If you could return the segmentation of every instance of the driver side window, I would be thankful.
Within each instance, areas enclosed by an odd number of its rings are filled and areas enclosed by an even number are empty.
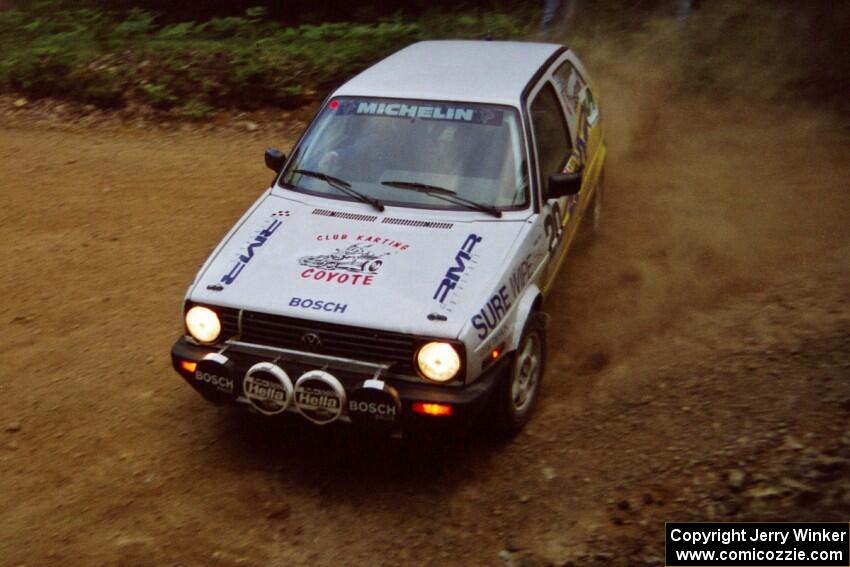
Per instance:
[[[531,103],[530,109],[541,179],[544,189],[547,185],[549,176],[563,171],[571,151],[571,145],[568,130],[559,99],[552,85],[548,81]]]

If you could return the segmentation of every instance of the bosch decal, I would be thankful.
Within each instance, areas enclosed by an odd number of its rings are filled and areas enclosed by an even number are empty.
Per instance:
[[[365,381],[361,386],[354,389],[350,394],[347,407],[349,417],[356,423],[375,425],[393,423],[401,413],[401,401],[396,389],[380,380],[371,379]]]
[[[369,414],[387,419],[395,418],[398,411],[395,405],[390,403],[369,402],[365,401],[349,400],[349,411]]]
[[[455,256],[455,265],[449,268],[432,298],[441,303],[445,303],[448,293],[456,288],[467,268],[467,263],[473,263],[473,259],[472,252],[476,245],[482,242],[483,238],[475,234],[470,234]]]
[[[194,375],[195,379],[199,382],[209,384],[221,391],[227,393],[232,393],[233,391],[234,383],[232,379],[207,372],[196,371]]]
[[[234,366],[227,356],[217,353],[209,353],[197,363],[195,370],[192,374],[195,386],[205,397],[217,403],[226,403],[236,398],[236,383],[234,379]]]
[[[282,224],[282,221],[275,219],[264,229],[262,229],[252,242],[248,244],[246,253],[239,256],[237,261],[231,270],[219,280],[226,285],[232,284],[245,267],[255,255],[255,250],[263,246],[266,242]]]
[[[300,307],[306,309],[319,310],[327,312],[340,313],[345,313],[348,304],[342,304],[334,302],[293,297],[289,302],[289,306],[294,307]]]

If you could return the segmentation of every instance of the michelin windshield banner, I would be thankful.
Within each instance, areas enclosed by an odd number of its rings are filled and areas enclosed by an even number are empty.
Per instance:
[[[760,567],[783,566],[808,566],[829,567],[850,565],[850,524],[846,523],[666,523],[666,563],[667,567],[728,566],[756,566]]]
[[[461,122],[491,126],[501,126],[505,112],[487,106],[428,102],[418,103],[410,101],[395,101],[391,100],[379,101],[369,99],[361,100],[339,99],[331,102],[330,107],[338,116],[375,116],[408,119],[433,120]]]

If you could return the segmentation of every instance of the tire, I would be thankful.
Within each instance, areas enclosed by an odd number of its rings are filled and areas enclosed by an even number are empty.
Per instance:
[[[532,313],[527,322],[512,360],[507,371],[500,379],[493,400],[494,406],[492,410],[494,425],[497,431],[507,434],[517,434],[528,422],[536,405],[544,373],[547,349],[546,342],[545,320],[541,313]]]

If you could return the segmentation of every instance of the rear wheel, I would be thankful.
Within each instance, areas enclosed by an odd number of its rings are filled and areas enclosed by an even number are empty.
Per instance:
[[[529,420],[536,404],[545,366],[546,350],[546,336],[543,316],[539,313],[533,313],[528,320],[508,370],[500,381],[495,392],[493,412],[496,429],[506,433],[515,433],[522,429]]]

